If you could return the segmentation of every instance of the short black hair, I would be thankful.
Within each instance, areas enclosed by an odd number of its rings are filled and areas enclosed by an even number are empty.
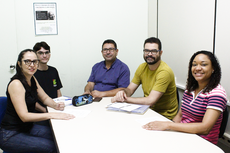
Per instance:
[[[49,50],[50,53],[50,47],[46,42],[42,41],[43,42],[39,42],[34,45],[33,50],[36,52],[42,48],[46,49],[44,50]]]
[[[159,39],[154,37],[149,37],[151,38],[146,39],[144,43],[144,48],[145,46],[145,44],[148,43],[154,43],[158,44],[158,47],[160,51],[162,49],[162,45],[160,40]]]
[[[111,39],[108,39],[104,41],[102,45],[102,50],[104,45],[104,44],[109,43],[114,45],[115,49],[117,49],[117,45],[115,41]]]

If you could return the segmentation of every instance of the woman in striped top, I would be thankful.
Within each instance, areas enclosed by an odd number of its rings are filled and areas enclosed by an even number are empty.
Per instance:
[[[166,122],[160,121],[150,122],[142,127],[148,130],[170,130],[197,134],[209,141],[215,144],[218,142],[219,130],[223,116],[223,112],[226,106],[227,101],[227,97],[226,93],[224,89],[220,84],[221,74],[221,69],[219,64],[215,56],[211,52],[205,51],[197,51],[191,58],[189,64],[188,77],[187,82],[186,89],[184,93],[182,101],[182,105],[177,115],[174,117],[173,122]]]

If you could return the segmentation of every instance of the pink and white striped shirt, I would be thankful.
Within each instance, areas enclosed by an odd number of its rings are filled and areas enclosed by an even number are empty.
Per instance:
[[[226,106],[227,101],[227,97],[226,93],[224,89],[221,85],[216,86],[212,91],[203,93],[202,91],[198,93],[196,97],[194,97],[194,91],[190,93],[188,93],[186,89],[183,96],[181,109],[182,111],[182,118],[181,123],[187,123],[202,122],[204,116],[207,109],[207,108],[211,108],[223,112]],[[218,142],[219,130],[221,123],[223,115],[223,113],[222,112],[215,124],[211,130],[208,135],[200,135],[200,136],[209,141],[215,144]]]

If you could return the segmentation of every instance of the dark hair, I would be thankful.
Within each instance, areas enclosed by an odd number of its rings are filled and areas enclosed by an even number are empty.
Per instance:
[[[104,41],[102,45],[102,49],[103,49],[103,45],[107,43],[113,44],[115,48],[116,49],[117,49],[117,45],[115,41],[111,39],[108,39]]]
[[[50,47],[46,42],[42,41],[43,42],[39,42],[34,45],[33,50],[36,52],[42,48],[46,49],[44,50],[49,50],[50,53]]]
[[[162,49],[162,45],[160,40],[159,39],[154,37],[149,37],[151,38],[146,39],[144,43],[144,48],[145,46],[145,44],[148,43],[154,43],[158,44],[158,47],[160,51]]]
[[[11,80],[15,79],[19,79],[22,83],[23,85],[28,86],[28,84],[24,75],[21,68],[18,63],[18,61],[21,65],[22,63],[22,58],[23,58],[25,53],[30,52],[34,52],[36,54],[34,50],[30,49],[26,49],[22,51],[21,51],[19,55],[18,54],[18,58],[16,64],[16,73],[11,79]]]
[[[211,76],[210,79],[210,80],[203,92],[208,92],[215,88],[220,82],[221,78],[221,70],[220,65],[217,59],[211,52],[202,50],[203,51],[199,51],[195,53],[194,53],[190,60],[188,70],[188,75],[186,88],[188,91],[189,92],[193,91],[198,88],[198,83],[193,76],[192,73],[191,69],[194,58],[199,54],[203,54],[207,56],[210,60],[212,64],[212,67],[214,71]]]

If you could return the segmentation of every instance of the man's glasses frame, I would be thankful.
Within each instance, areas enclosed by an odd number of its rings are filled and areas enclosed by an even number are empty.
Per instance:
[[[154,49],[152,50],[144,49],[143,51],[145,55],[147,55],[151,52],[152,55],[156,55],[157,53],[161,51],[161,50]]]
[[[111,53],[112,53],[116,50],[118,49],[114,48],[103,48],[102,51],[103,53],[107,53],[109,51]]]

